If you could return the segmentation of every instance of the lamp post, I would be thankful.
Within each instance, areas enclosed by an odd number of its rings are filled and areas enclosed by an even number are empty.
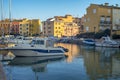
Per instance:
[[[95,40],[95,35],[96,31],[95,33],[96,27],[94,27],[94,42]]]

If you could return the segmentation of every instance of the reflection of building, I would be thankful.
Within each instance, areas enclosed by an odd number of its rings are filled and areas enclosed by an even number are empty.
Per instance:
[[[111,75],[108,75],[112,73],[112,60],[111,56],[107,57],[109,56],[105,56],[105,53],[100,53],[100,54],[96,52],[92,51],[88,52],[90,51],[85,51],[84,49],[83,53],[84,59],[84,63],[86,67],[87,74],[89,75],[91,80],[96,80],[100,78],[101,77],[106,79]]]
[[[84,21],[85,32],[94,32],[94,27],[96,27],[96,31],[108,29],[112,29],[113,27],[113,30],[119,30],[120,32],[120,7],[117,6],[119,5],[113,6],[114,5],[110,5],[107,3],[103,4],[99,5],[101,4],[91,4],[87,9],[87,14],[85,16],[85,23]]]
[[[119,61],[120,56],[120,55],[117,55],[117,57],[119,57],[118,59],[114,57],[112,59],[112,66],[113,64],[112,69],[112,75],[117,76],[115,77],[120,77],[120,67],[119,69],[120,65],[120,59]]]
[[[80,49],[78,45],[73,44],[69,44],[59,43],[54,45],[57,46],[62,46],[68,49],[69,51],[66,53],[65,53],[68,57],[67,58],[67,62],[72,62],[73,58],[79,55],[80,55],[80,50],[78,49]]]
[[[4,72],[4,70],[0,61],[0,80],[6,80],[6,76]]]

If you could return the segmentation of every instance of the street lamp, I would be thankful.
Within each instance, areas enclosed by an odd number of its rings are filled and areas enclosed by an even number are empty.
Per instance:
[[[95,33],[96,27],[94,27],[94,42],[95,40],[95,35],[96,31]]]

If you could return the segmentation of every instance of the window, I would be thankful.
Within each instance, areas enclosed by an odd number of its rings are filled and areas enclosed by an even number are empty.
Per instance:
[[[89,27],[87,25],[86,29],[87,33],[89,31]]]
[[[51,33],[51,31],[48,31],[48,33]]]
[[[22,26],[22,24],[19,25]]]
[[[90,18],[87,18],[88,23],[90,20]]]
[[[110,21],[110,18],[109,15],[106,19],[106,21]]]
[[[93,9],[93,13],[95,14],[96,13],[96,9]]]
[[[86,22],[86,18],[85,17],[84,22]]]
[[[111,12],[111,10],[109,8],[108,11],[109,15]]]
[[[101,16],[100,19],[100,21],[105,21],[105,17],[103,16]]]
[[[28,26],[28,24],[25,25]]]

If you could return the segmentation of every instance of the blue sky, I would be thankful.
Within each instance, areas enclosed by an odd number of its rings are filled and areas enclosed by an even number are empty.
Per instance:
[[[98,4],[103,4],[107,2],[108,3],[111,5],[119,4],[120,7],[120,1],[118,0],[12,0],[12,18],[20,19],[21,18],[26,18],[33,19],[33,18],[37,19],[46,20],[48,18],[56,16],[64,16],[66,14],[71,14],[71,15],[80,17],[84,15],[86,13],[86,9],[91,3]],[[4,2],[4,17],[7,18],[8,18],[9,10],[8,1],[10,0],[3,0]]]

